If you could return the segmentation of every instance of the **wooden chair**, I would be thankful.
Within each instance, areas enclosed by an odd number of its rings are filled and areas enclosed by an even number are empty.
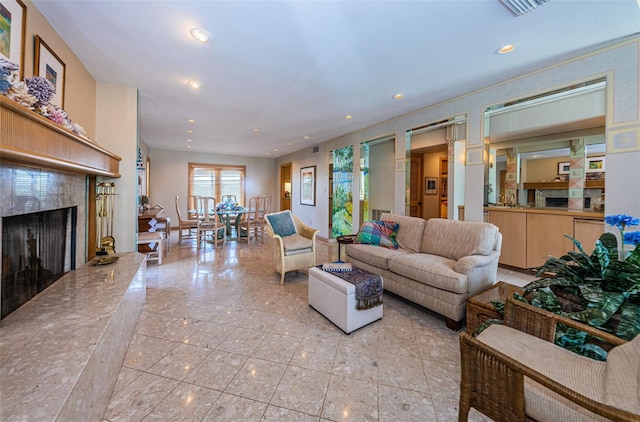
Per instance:
[[[178,220],[179,246],[181,243],[183,238],[187,238],[189,239],[197,237],[197,219],[183,219],[182,214],[180,208],[179,199],[179,195],[176,195],[175,200],[175,204]],[[188,230],[187,235],[183,235],[183,230]]]
[[[249,245],[252,237],[257,239],[258,235],[258,231],[260,233],[259,237],[263,240],[263,234],[264,226],[259,217],[260,212],[264,207],[264,199],[261,197],[250,197],[248,203],[248,212],[243,215],[243,219],[240,221],[239,226],[238,240],[246,240]]]
[[[236,195],[232,195],[230,194],[228,195],[222,195],[221,200],[220,202],[224,203],[226,202],[230,202],[234,204],[238,203]]]
[[[197,206],[198,213],[197,226],[197,248],[200,249],[201,243],[207,241],[209,235],[216,249],[218,245],[220,231],[222,234],[223,246],[226,242],[227,232],[225,223],[218,220],[216,213],[216,201],[214,197],[198,197]]]
[[[317,234],[319,230],[308,226],[295,216],[288,210],[277,213],[273,213],[265,215],[266,223],[266,230],[269,235],[273,237],[274,257],[274,264],[275,270],[281,274],[281,285],[284,281],[285,273],[293,270],[306,269],[316,265],[315,247]]]
[[[461,373],[459,422],[467,421],[471,406],[495,421],[536,421],[595,420],[640,421],[640,407],[638,403],[640,364],[640,336],[629,342],[590,326],[527,304],[508,298],[505,307],[504,325],[491,325],[476,337],[463,332],[460,337],[461,359]],[[579,355],[554,344],[555,328],[557,322],[586,332],[615,346],[609,353],[606,363]]]
[[[260,224],[260,230],[258,234],[257,232],[257,237],[260,237],[261,241],[263,241],[263,236],[266,229],[266,224],[265,215],[270,213],[271,205],[271,195],[262,195],[263,202],[263,206],[258,213],[257,218]]]

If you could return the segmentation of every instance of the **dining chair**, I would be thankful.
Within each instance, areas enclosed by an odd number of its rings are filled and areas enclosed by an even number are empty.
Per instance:
[[[188,199],[187,208],[187,218],[195,221],[197,218],[197,214],[196,210],[197,206],[197,199],[199,195],[189,195]]]
[[[223,246],[226,242],[227,232],[225,223],[218,220],[216,213],[216,201],[214,197],[198,197],[197,204],[198,219],[197,220],[197,231],[198,235],[197,244],[197,248],[200,249],[201,243],[207,241],[207,239],[210,235],[215,248],[218,248],[219,235],[222,231],[222,236]]]
[[[264,197],[255,197],[249,197],[248,203],[247,212],[243,214],[243,218],[239,224],[240,233],[239,234],[238,240],[246,240],[249,245],[252,237],[255,238],[260,237],[262,241],[264,228],[258,215],[264,207]]]
[[[178,217],[178,221],[179,245],[181,244],[183,238],[191,239],[196,237],[197,233],[197,219],[183,219],[182,216],[181,209],[180,211],[179,195],[176,195],[175,199],[175,203],[176,211]],[[183,230],[188,230],[187,235],[183,235]]]
[[[263,235],[266,229],[266,224],[265,215],[270,213],[271,205],[271,195],[262,195],[263,202],[263,206],[260,208],[257,216],[260,227],[259,234],[256,235],[263,241]]]

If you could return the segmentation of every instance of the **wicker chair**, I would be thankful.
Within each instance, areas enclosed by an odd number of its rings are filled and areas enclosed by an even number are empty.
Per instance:
[[[319,230],[312,228],[304,223],[288,210],[283,212],[269,214],[265,215],[267,234],[273,237],[274,255],[274,263],[275,271],[281,274],[280,284],[284,284],[285,273],[293,270],[306,269],[316,265],[316,237]],[[290,230],[282,231],[283,223],[290,226]]]
[[[459,421],[467,421],[471,406],[496,421],[578,421],[593,420],[640,421],[639,389],[640,377],[640,336],[629,342],[581,323],[511,299],[506,300],[504,325],[491,325],[475,338],[465,332],[460,335],[461,355],[461,384]],[[554,344],[555,328],[557,322],[577,328],[616,346],[610,351],[606,362],[597,361],[574,353]]]

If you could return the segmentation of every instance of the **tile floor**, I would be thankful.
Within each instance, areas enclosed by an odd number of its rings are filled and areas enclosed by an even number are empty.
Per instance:
[[[273,272],[271,240],[251,245],[231,241],[215,250],[211,244],[198,252],[192,240],[184,240],[180,247],[174,231],[169,254],[161,267],[150,262],[147,273],[147,298],[105,416],[105,421],[399,421],[457,421],[460,362],[457,334],[447,329],[441,316],[392,295],[385,295],[384,319],[346,335],[308,305],[306,273],[287,273],[284,286],[279,284],[279,275]],[[499,279],[521,285],[533,278],[515,272],[500,270]],[[320,242],[317,262],[326,262],[337,255],[337,248]],[[470,421],[487,421],[484,416],[472,410]]]

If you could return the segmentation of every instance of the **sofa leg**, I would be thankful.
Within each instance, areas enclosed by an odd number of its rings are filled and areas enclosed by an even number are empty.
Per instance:
[[[445,317],[445,323],[447,327],[451,330],[455,331],[459,331],[461,328],[462,324],[462,320],[458,321],[455,321],[447,317]]]

